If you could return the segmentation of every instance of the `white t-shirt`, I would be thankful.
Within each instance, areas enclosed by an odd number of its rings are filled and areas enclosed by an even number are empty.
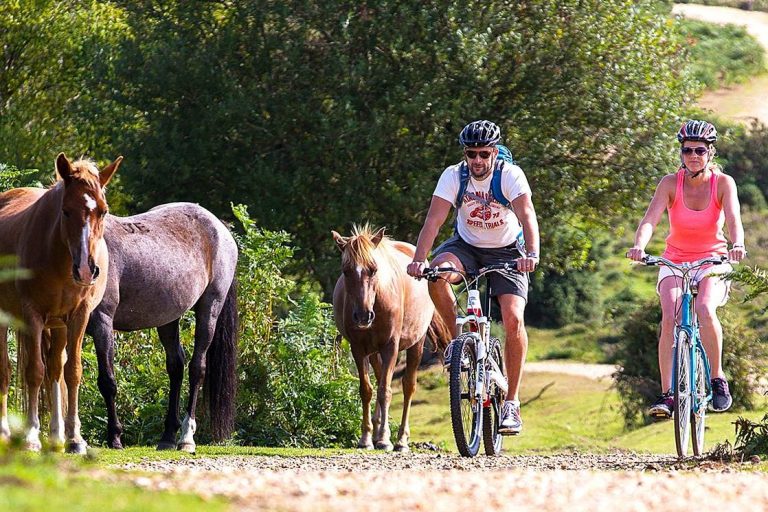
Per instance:
[[[493,199],[491,188],[492,174],[482,181],[475,180],[470,173],[470,177],[457,218],[457,230],[462,239],[471,245],[483,248],[497,248],[507,246],[515,242],[521,229],[521,224],[511,208],[505,207]],[[531,190],[523,171],[519,166],[505,162],[502,172],[501,181],[502,191],[507,200],[511,201],[523,194],[531,194]],[[438,182],[433,195],[449,201],[454,207],[459,189],[461,164],[456,164],[445,169]]]

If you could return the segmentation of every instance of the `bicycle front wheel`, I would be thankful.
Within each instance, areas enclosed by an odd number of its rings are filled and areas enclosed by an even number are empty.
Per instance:
[[[691,427],[691,409],[692,401],[691,378],[690,337],[686,331],[680,330],[676,340],[674,355],[674,365],[673,376],[675,385],[674,400],[674,409],[673,416],[674,420],[676,448],[679,457],[687,456]]]
[[[702,347],[696,346],[694,358],[694,376],[693,381],[695,386],[692,392],[693,401],[692,406],[693,411],[691,415],[692,445],[694,455],[701,456],[704,450],[705,423],[709,392],[707,378],[707,367],[706,356]]]
[[[486,455],[493,456],[499,454],[502,448],[503,438],[499,431],[501,412],[506,394],[496,383],[492,382],[489,384],[488,403],[483,408],[483,442]],[[506,378],[505,374],[503,356],[500,342],[497,338],[491,337],[489,341],[488,358],[489,363],[487,367],[489,370],[494,367],[489,361],[493,361],[498,368],[504,378]]]
[[[470,334],[464,334],[452,341],[449,387],[450,391],[450,405],[452,425],[455,441],[460,454],[466,457],[473,457],[479,452],[482,430],[482,402],[475,397],[478,367],[474,340]]]

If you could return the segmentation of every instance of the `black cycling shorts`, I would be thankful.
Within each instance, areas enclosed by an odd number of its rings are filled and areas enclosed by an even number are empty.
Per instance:
[[[480,248],[471,245],[455,234],[435,249],[433,256],[443,253],[449,253],[455,255],[467,271],[475,271],[487,265],[511,262],[521,256],[516,244],[498,248]],[[496,272],[489,274],[492,297],[506,294],[513,294],[521,297],[527,301],[529,284],[529,277],[527,273],[513,271],[506,275]]]

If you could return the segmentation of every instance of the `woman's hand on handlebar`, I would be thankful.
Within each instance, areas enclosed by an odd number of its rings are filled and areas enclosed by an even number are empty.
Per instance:
[[[626,257],[634,261],[641,262],[647,256],[643,248],[635,246],[627,250]]]

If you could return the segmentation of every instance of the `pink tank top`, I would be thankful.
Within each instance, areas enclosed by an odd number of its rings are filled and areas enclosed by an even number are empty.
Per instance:
[[[722,206],[717,198],[717,186],[718,172],[713,170],[710,180],[710,199],[706,208],[702,210],[692,210],[685,205],[683,190],[685,171],[681,168],[677,174],[677,182],[674,201],[668,209],[670,232],[666,240],[666,248],[662,256],[676,263],[689,262],[703,258],[720,254],[727,254],[727,243],[723,231],[725,216]]]

